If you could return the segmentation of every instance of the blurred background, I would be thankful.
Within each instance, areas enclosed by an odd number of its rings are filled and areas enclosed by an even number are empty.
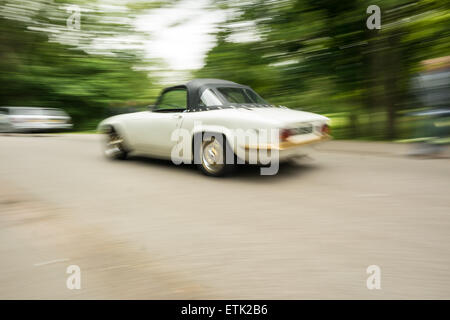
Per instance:
[[[70,134],[0,134],[0,299],[22,298],[205,299],[355,299],[448,299],[450,295],[450,197],[449,134],[450,2],[442,0],[229,0],[179,0],[175,1],[107,0],[0,0],[0,128],[9,111],[16,121],[27,118],[72,130]],[[269,102],[329,116],[335,140],[312,146],[302,161],[284,164],[276,176],[260,176],[259,167],[244,166],[231,178],[207,179],[191,167],[135,156],[125,161],[106,161],[101,155],[101,135],[93,134],[99,121],[110,115],[141,110],[153,103],[162,88],[199,77],[222,78],[251,86]],[[382,269],[382,290],[368,290],[366,268],[375,264]],[[78,265],[82,271],[81,290],[69,290],[66,286],[68,265]],[[369,4],[381,7],[381,29],[369,30],[366,26]],[[437,157],[418,158],[403,157],[407,154],[441,154]],[[42,109],[9,108],[5,106],[38,107]]]
[[[33,106],[62,108],[73,118],[75,131],[93,130],[101,119],[112,114],[140,110],[154,101],[162,87],[197,77],[221,78],[249,85],[272,103],[324,114],[332,119],[333,135],[337,138],[353,139],[419,141],[439,136],[439,143],[448,143],[448,127],[450,46],[450,14],[448,1],[440,0],[339,1],[323,0],[255,0],[241,1],[199,0],[150,1],[74,0],[0,0],[0,106]],[[365,26],[369,15],[365,11],[370,4],[381,7],[381,30],[370,30]]]

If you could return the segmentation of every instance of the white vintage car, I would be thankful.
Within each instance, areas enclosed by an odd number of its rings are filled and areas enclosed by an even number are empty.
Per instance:
[[[317,114],[294,110],[269,104],[249,87],[225,80],[213,79],[195,79],[185,84],[164,89],[155,104],[147,111],[117,115],[104,120],[98,125],[98,130],[106,135],[104,153],[108,158],[123,159],[131,152],[164,159],[170,159],[176,163],[195,163],[204,174],[218,176],[228,173],[239,163],[249,163],[268,164],[267,157],[272,161],[282,161],[305,154],[301,147],[307,144],[323,141],[329,137],[328,118]],[[264,162],[262,154],[264,150]]]

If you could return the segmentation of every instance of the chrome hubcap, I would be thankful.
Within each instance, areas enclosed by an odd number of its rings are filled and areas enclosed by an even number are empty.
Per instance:
[[[223,153],[223,149],[220,143],[214,138],[210,139],[212,140],[204,141],[202,146],[203,150],[202,155],[202,162],[205,169],[213,173],[220,171],[224,165]]]

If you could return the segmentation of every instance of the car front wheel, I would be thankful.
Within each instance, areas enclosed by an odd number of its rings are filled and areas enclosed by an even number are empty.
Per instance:
[[[124,147],[124,141],[122,136],[115,130],[112,128],[105,132],[104,148],[103,152],[106,158],[111,159],[120,159],[122,160],[126,158],[128,153]]]

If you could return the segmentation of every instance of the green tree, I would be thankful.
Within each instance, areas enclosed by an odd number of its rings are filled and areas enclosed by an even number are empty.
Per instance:
[[[146,71],[137,71],[135,67],[142,67],[148,65],[140,51],[135,48],[127,48],[120,50],[108,47],[108,39],[127,38],[136,35],[123,13],[98,10],[94,2],[79,2],[80,7],[90,9],[81,13],[81,30],[71,30],[67,28],[66,21],[70,14],[65,8],[65,2],[34,1],[31,7],[27,1],[16,2],[2,1],[0,9],[0,105],[18,105],[56,107],[65,109],[73,118],[78,128],[93,128],[99,120],[107,115],[110,108],[127,105],[146,105],[154,94],[152,90],[152,82]]]
[[[216,1],[217,5],[231,12],[229,21],[217,35],[218,39],[217,45],[209,53],[204,67],[196,75],[221,76],[247,83],[267,94],[277,103],[323,113],[343,113],[347,115],[349,125],[345,137],[397,138],[397,120],[399,111],[409,108],[410,81],[423,59],[449,55],[449,11],[447,2],[434,0],[345,1],[323,0],[256,0],[243,3],[235,1]],[[374,4],[381,8],[382,30],[368,30],[366,26],[367,7]],[[237,43],[232,41],[232,34],[241,32],[243,24],[257,35],[252,41]]]

